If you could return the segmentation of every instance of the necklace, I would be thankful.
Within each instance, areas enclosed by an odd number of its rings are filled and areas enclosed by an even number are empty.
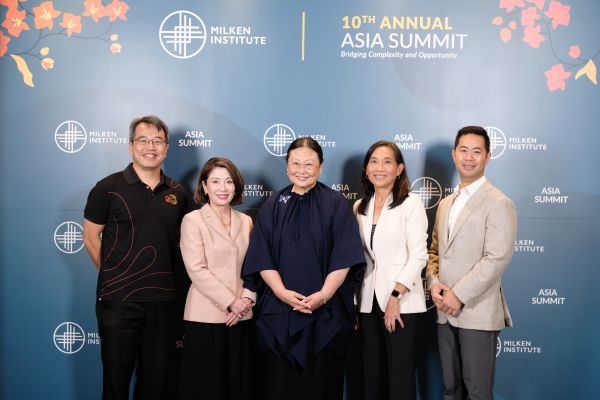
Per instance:
[[[226,230],[229,230],[229,228],[231,224],[231,209],[228,207],[226,211],[224,213],[219,211],[211,206],[211,207],[215,213]]]

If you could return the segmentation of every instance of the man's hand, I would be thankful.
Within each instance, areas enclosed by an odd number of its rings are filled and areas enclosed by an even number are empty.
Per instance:
[[[452,289],[445,289],[443,296],[442,307],[442,311],[451,316],[455,317],[458,315],[464,304],[460,301],[453,291]]]
[[[442,311],[443,293],[444,290],[448,290],[449,288],[441,283],[436,283],[432,285],[430,289],[430,293],[432,297],[433,302],[435,303],[436,307]]]

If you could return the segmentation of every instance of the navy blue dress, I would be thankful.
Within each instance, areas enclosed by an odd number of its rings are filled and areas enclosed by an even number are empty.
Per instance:
[[[243,269],[243,275],[246,287],[259,293],[257,304],[257,328],[264,342],[276,356],[284,355],[292,364],[304,367],[308,357],[317,355],[326,348],[338,353],[346,352],[356,320],[353,298],[355,289],[360,283],[365,264],[364,254],[355,217],[345,198],[339,193],[318,182],[316,186],[303,195],[292,193],[290,186],[272,195],[261,207],[251,237]],[[310,314],[293,311],[290,306],[280,301],[262,280],[259,273],[264,270],[277,270],[286,288],[307,296],[321,290],[327,274],[343,268],[350,268],[347,278],[335,294],[327,303]]]

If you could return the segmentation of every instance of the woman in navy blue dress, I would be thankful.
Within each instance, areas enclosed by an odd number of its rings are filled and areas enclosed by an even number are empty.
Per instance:
[[[356,316],[353,298],[355,289],[360,283],[365,263],[358,227],[350,206],[342,195],[317,181],[322,169],[323,155],[320,145],[312,138],[304,137],[293,141],[287,152],[287,174],[292,184],[271,196],[261,207],[250,240],[243,271],[245,286],[251,290],[260,290],[256,307],[258,314],[256,322],[260,347],[263,350],[257,372],[260,399],[343,399],[344,357],[356,323]]]

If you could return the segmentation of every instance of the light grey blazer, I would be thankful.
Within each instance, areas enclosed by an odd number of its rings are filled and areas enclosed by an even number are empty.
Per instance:
[[[452,194],[441,201],[438,207],[430,249],[427,271],[429,287],[438,281],[451,288],[464,305],[457,317],[450,316],[438,310],[438,323],[442,324],[448,321],[451,325],[461,328],[494,331],[513,324],[501,286],[501,276],[508,266],[513,255],[517,229],[517,214],[515,205],[507,196],[487,181],[475,192],[465,205],[455,224],[451,235],[448,235],[448,218],[450,209],[457,194]]]

